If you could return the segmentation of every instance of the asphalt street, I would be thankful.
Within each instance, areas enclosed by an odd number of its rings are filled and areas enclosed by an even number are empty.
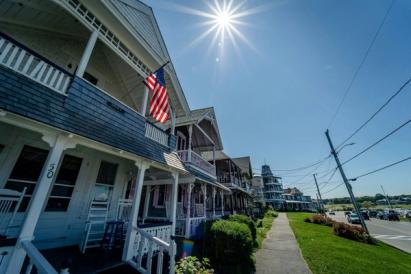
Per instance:
[[[411,222],[397,222],[382,220],[372,218],[368,221],[366,221],[366,224],[370,233],[373,237],[386,243],[409,253],[411,253]],[[329,215],[329,217],[342,222],[347,222],[347,219],[345,217],[344,212],[336,212],[335,211],[336,215]]]

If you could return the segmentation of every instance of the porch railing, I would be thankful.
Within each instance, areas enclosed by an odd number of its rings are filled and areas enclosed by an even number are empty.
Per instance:
[[[153,140],[162,145],[167,146],[168,146],[168,141],[169,135],[165,132],[164,131],[148,122],[146,122],[145,136],[148,138]]]
[[[213,176],[216,176],[216,171],[215,166],[210,163],[195,152],[191,150],[191,161],[189,158],[189,151],[187,150],[179,150],[178,153],[180,157],[183,162],[187,162],[204,171]]]
[[[70,74],[28,49],[2,34],[0,32],[0,64],[21,74],[59,93],[65,94],[72,78]]]
[[[169,273],[174,273],[175,259],[176,249],[176,245],[174,241],[170,239],[167,241],[156,236],[151,234],[143,229],[133,226],[133,233],[136,233],[136,240],[134,244],[133,257],[128,263],[140,272],[140,273],[147,274],[152,272],[152,268],[153,258],[156,253],[157,255],[157,265],[156,274],[162,274],[163,270],[163,263],[164,255],[168,254],[170,258],[169,269]],[[143,258],[146,257],[145,263]],[[171,232],[171,226],[170,229]]]
[[[36,268],[36,273],[56,274],[58,273],[39,251],[31,242],[31,241],[26,240],[21,242],[21,246],[23,247],[26,252],[28,257],[29,257],[29,263],[26,269],[26,274],[31,274],[34,269],[32,268]]]
[[[201,226],[199,225],[207,219],[205,218],[207,217],[204,216],[200,217],[190,218],[190,235],[195,235],[198,227]]]

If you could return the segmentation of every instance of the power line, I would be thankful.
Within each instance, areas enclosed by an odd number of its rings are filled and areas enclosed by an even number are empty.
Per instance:
[[[341,183],[339,184],[333,188],[328,190],[329,191],[323,192],[323,195],[331,192],[335,190],[344,184],[345,183]]]
[[[285,171],[283,172],[297,171],[307,169],[311,167],[315,166],[330,158],[331,156],[332,155],[328,155],[328,156],[321,159],[315,162],[309,164],[305,166],[300,167],[291,169],[270,169],[275,172],[280,172]],[[252,168],[259,171],[262,171],[262,169],[256,168]]]
[[[411,78],[407,80],[396,92],[374,113],[358,128],[350,135],[339,145],[338,145],[336,149],[340,148],[343,145],[354,136],[368,124],[371,120],[375,118],[378,113],[382,111],[396,96],[402,92],[407,85],[411,82]]]
[[[354,83],[356,79],[370,52],[388,16],[396,0],[392,0],[390,5],[381,22],[371,42],[364,55],[351,80],[334,114],[328,126],[328,129],[334,121],[341,108],[341,107],[344,102]]]
[[[395,133],[408,124],[411,123],[411,119],[402,124],[386,135],[378,140],[361,151],[352,157],[341,164],[341,166],[344,165],[349,162],[361,155],[386,139]]]
[[[399,164],[409,160],[411,160],[411,156],[406,158],[405,158],[396,162],[390,164],[377,169],[371,171],[364,174],[358,176],[352,179],[351,180],[351,181],[355,181],[360,178],[363,177],[376,173],[383,170]]]

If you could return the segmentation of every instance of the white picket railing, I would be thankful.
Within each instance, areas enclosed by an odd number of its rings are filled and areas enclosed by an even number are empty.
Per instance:
[[[206,217],[204,216],[200,217],[190,218],[190,235],[195,235],[197,229],[202,222],[206,221]]]
[[[179,150],[178,153],[182,161],[190,163],[196,167],[204,171],[213,176],[216,176],[216,169],[214,165],[210,163],[200,155],[191,150],[191,161],[189,155],[190,151],[186,150]]]
[[[163,262],[164,254],[169,254],[170,259],[169,268],[169,273],[174,273],[175,259],[176,249],[176,245],[174,241],[170,239],[171,231],[171,226],[168,226],[168,232],[165,233],[165,230],[159,228],[162,227],[148,228],[143,229],[133,226],[133,233],[137,233],[136,234],[133,252],[133,259],[128,262],[128,263],[141,273],[146,274],[151,274],[152,268],[153,257],[157,254],[157,265],[156,274],[162,274],[163,268]],[[159,236],[152,235],[151,233],[159,233]],[[143,258],[146,257],[145,263],[143,263]],[[169,239],[168,240],[161,238],[162,236]]]
[[[167,133],[155,126],[147,122],[146,125],[145,135],[146,137],[155,141],[165,146],[168,146],[168,139],[169,137]]]
[[[7,38],[0,36],[0,64],[21,74],[57,92],[65,94],[72,78],[69,74],[63,71],[56,66],[51,64],[47,61],[34,54],[16,43],[9,41]]]
[[[36,273],[57,274],[58,273],[53,267],[44,257],[39,251],[31,242],[31,241],[26,240],[21,242],[21,246],[23,247],[26,252],[28,257],[29,257],[29,263],[26,269],[25,273],[28,274],[32,273],[34,267],[36,271]]]

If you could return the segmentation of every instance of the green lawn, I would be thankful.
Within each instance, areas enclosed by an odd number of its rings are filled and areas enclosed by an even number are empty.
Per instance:
[[[312,214],[305,213],[287,213],[290,224],[300,246],[303,255],[311,270],[314,274],[323,273],[331,274],[371,273],[375,274],[380,273],[411,273],[411,255],[379,242],[375,245],[370,245],[361,243],[336,236],[332,233],[331,228],[316,224],[306,223],[302,220]]]

